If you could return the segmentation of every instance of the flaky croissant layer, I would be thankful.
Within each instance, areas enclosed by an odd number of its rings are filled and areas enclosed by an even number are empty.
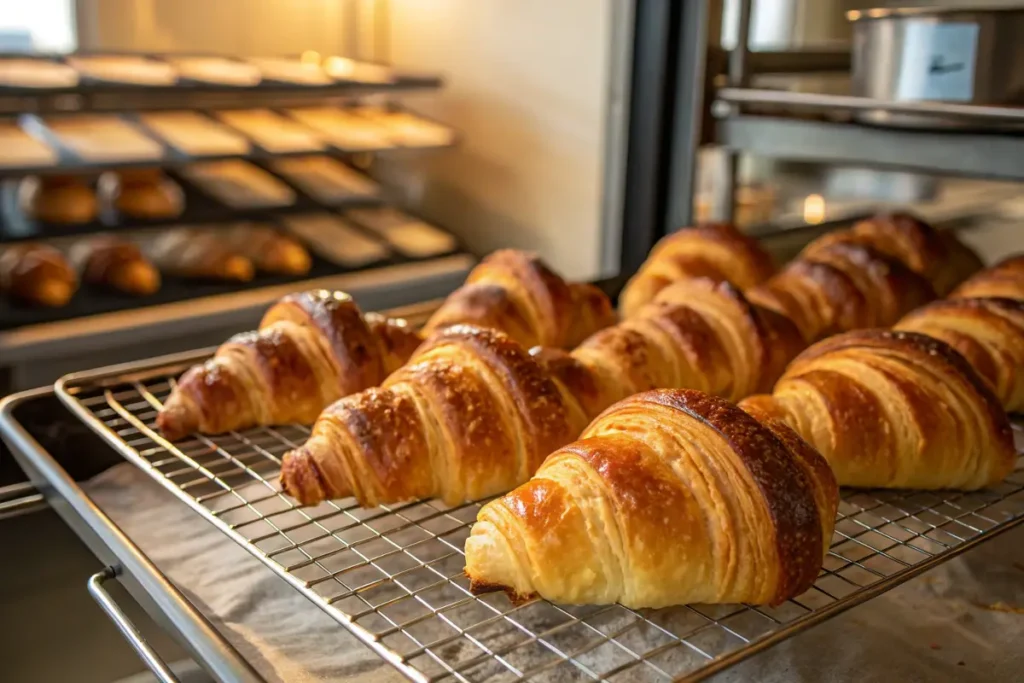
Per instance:
[[[438,497],[451,504],[502,493],[527,480],[549,453],[575,438],[587,423],[580,407],[517,342],[496,330],[460,325],[440,331],[421,346],[407,364],[389,377],[382,386],[347,397],[328,407],[317,420],[308,443],[284,456],[281,475],[283,489],[304,504],[315,504],[326,499],[353,496],[365,507],[407,500]]]
[[[963,298],[936,302],[911,312],[896,325],[894,329],[922,333],[945,342],[958,351],[983,378],[987,380],[1007,412],[1024,412],[1024,301],[1004,298]]]
[[[466,545],[466,569],[473,591],[504,590],[516,601],[538,596],[560,603],[585,604],[620,603],[633,609],[691,603],[777,603],[808,590],[817,576],[831,537],[838,498],[835,480],[824,459],[784,424],[768,419],[763,425],[725,400],[691,390],[662,390],[640,394],[614,405],[587,428],[581,439],[553,453],[528,483],[483,507]]]
[[[426,336],[456,324],[468,324],[499,330],[526,347],[541,345],[560,348],[571,348],[593,333],[616,322],[609,298],[598,287],[585,283],[568,283],[550,269],[536,254],[505,248],[494,252],[483,259],[469,274],[464,285],[451,294],[427,322],[423,330]]]
[[[840,484],[857,487],[978,489],[999,482],[1012,471],[1016,458],[1010,424],[998,401],[986,383],[955,350],[942,341],[919,333],[872,330],[837,335],[809,348],[791,363],[770,395],[753,396],[741,402],[739,406],[759,419],[781,419],[826,457]]]
[[[326,406],[341,397],[377,385],[409,358],[422,339],[402,321],[362,312],[347,293],[315,290],[286,296],[267,311],[258,330],[237,335],[218,348],[213,358],[188,370],[178,382],[156,420],[163,434],[173,442],[193,432],[218,433],[258,425],[311,424]]]

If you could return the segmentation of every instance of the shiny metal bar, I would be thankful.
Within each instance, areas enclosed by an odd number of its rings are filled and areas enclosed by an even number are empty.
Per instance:
[[[1024,122],[1024,108],[1017,108],[962,104],[936,101],[915,101],[899,102],[852,96],[794,92],[767,89],[732,87],[718,89],[717,100],[732,104],[765,104],[789,106],[795,109],[859,111],[870,110],[881,110],[900,113],[911,113],[927,116],[965,118],[982,120]]]
[[[10,449],[15,458],[32,480],[41,486],[50,504],[102,561],[118,565],[122,571],[122,582],[131,590],[134,584],[140,592],[132,594],[162,623],[168,624],[185,647],[214,679],[223,683],[261,683],[265,681],[218,632],[206,618],[200,614],[107,515],[90,500],[72,478],[14,417],[14,411],[21,403],[53,392],[52,388],[43,388],[12,395],[0,400],[0,436]]]
[[[144,637],[104,587],[105,582],[116,578],[118,571],[112,567],[108,567],[88,578],[87,586],[90,594],[115,625],[160,683],[178,683],[178,679],[159,655],[146,641]]]

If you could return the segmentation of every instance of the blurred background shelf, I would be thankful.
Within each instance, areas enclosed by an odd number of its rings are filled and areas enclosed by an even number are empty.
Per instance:
[[[717,122],[717,142],[730,150],[767,157],[797,161],[855,164],[894,168],[925,173],[1006,180],[1024,180],[1024,134],[989,132],[896,129],[855,123],[746,114],[732,116]]]
[[[97,365],[96,359],[105,358],[106,364],[157,355],[181,348],[180,332],[187,329],[191,348],[218,344],[238,331],[254,328],[269,305],[287,293],[312,289],[339,289],[350,293],[365,310],[391,308],[442,297],[461,284],[476,259],[468,254],[455,254],[450,256],[374,267],[356,271],[339,272],[300,279],[258,279],[246,285],[189,285],[186,289],[169,284],[163,301],[156,305],[136,299],[134,307],[124,308],[125,301],[112,302],[83,292],[80,317],[60,317],[48,322],[39,321],[0,333],[0,357],[20,373],[15,379],[18,385],[37,385],[49,382],[70,369]],[[122,303],[121,309],[113,310],[110,303]],[[110,358],[110,353],[116,351],[117,359]],[[10,312],[0,311],[0,319]]]

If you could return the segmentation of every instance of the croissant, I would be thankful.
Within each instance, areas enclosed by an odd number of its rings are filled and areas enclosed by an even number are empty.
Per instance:
[[[899,262],[869,247],[840,241],[821,245],[790,264],[766,282],[748,291],[747,296],[751,301],[783,314],[796,324],[807,343],[844,331],[892,325],[906,312],[934,298],[934,292],[928,281]]]
[[[182,376],[157,417],[157,424],[166,438],[175,441],[195,432],[217,433],[261,425],[296,423],[312,424],[324,408],[339,398],[379,384],[410,357],[422,338],[402,321],[362,312],[346,293],[317,290],[287,296],[267,311],[258,330],[233,336],[205,363],[192,367]]]
[[[504,492],[527,480],[550,452],[576,438],[587,422],[578,404],[549,378],[535,359],[510,337],[494,329],[460,325],[441,330],[421,346],[407,364],[389,377],[381,386],[341,399],[326,409],[316,422],[307,444],[284,455],[281,474],[282,489],[306,506],[326,499],[354,496],[363,507],[438,496],[451,505]]]
[[[729,224],[713,223],[677,231],[661,239],[635,275],[626,285],[620,297],[620,308],[625,317],[632,316],[645,304],[653,300],[658,292],[674,282],[693,277],[706,277],[716,281],[728,281],[742,289],[747,289],[769,278],[775,271],[774,259],[757,242]]]
[[[1001,298],[976,298],[938,301],[910,313],[897,324],[895,329],[922,333],[946,342],[960,353],[981,376],[988,381],[1005,410],[1009,412],[1024,412],[1024,301]]]
[[[952,293],[951,298],[1001,297],[1020,300],[1024,300],[1024,253],[1006,258],[995,266],[981,271],[965,281]]]
[[[499,250],[484,258],[470,273],[464,285],[451,294],[425,325],[424,332],[428,335],[442,328],[463,323],[501,330],[526,347],[541,345],[566,348],[574,346],[594,332],[613,323],[614,315],[608,297],[590,284],[568,284],[534,254],[513,250]]]
[[[192,229],[176,229],[161,235],[151,246],[148,254],[154,263],[163,271],[171,275],[184,278],[245,282],[252,280],[254,273],[253,263],[247,258],[227,247],[216,233]]]
[[[81,241],[75,244],[70,251],[70,258],[86,283],[110,288],[128,294],[140,296],[152,294],[160,288],[160,276],[158,271],[134,243],[109,235],[105,235]]]
[[[587,428],[581,439],[553,453],[529,482],[482,507],[465,547],[466,569],[474,593],[503,590],[517,603],[538,595],[559,604],[621,604],[629,608],[653,608],[690,603],[780,603],[809,589],[818,575],[831,538],[838,500],[837,484],[824,459],[781,422],[769,420],[761,424],[727,401],[692,390],[661,390],[638,395],[614,405]]]
[[[182,189],[159,169],[131,169],[103,175],[100,180],[99,187],[101,195],[122,214],[136,218],[153,220],[177,217],[182,213],[184,206]]]
[[[803,349],[803,341],[791,322],[777,313],[750,304],[740,291],[727,282],[715,282],[705,277],[680,281],[662,290],[653,301],[617,325],[601,330],[568,354],[550,349],[535,349],[531,351],[580,404],[590,419],[617,401],[640,392],[657,388],[692,388],[734,400],[770,388],[790,360]]]
[[[812,241],[802,252],[801,257],[810,257],[820,249],[840,243],[869,246],[880,252],[900,261],[913,271],[925,277],[931,284],[938,295],[945,296],[957,285],[983,266],[980,259],[970,248],[960,242],[951,233],[938,231],[922,221],[905,213],[881,214],[857,223],[850,230],[831,233]]]
[[[50,223],[67,224],[87,223],[96,220],[98,213],[98,203],[95,192],[87,179],[73,175],[45,175],[38,178],[26,178],[21,184],[19,190],[20,203],[26,215],[36,220]]]
[[[958,353],[943,342],[918,333],[871,330],[842,334],[813,345],[792,362],[770,395],[751,396],[738,405],[758,419],[776,418],[784,421],[827,458],[840,484],[859,487],[976,489],[996,483],[1009,474],[1016,460],[1010,425],[996,397],[983,380]]]
[[[78,283],[75,271],[59,251],[44,244],[26,242],[10,245],[0,251],[0,291],[13,299],[24,303],[49,307],[59,307],[67,304],[78,288]]]
[[[266,225],[244,223],[226,228],[216,228],[217,237],[222,240],[225,247],[249,259],[257,270],[272,274],[299,276],[307,274],[312,266],[311,256],[304,246],[295,239]]]

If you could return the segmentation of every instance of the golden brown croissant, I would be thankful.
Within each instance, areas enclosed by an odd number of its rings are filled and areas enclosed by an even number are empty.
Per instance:
[[[320,415],[305,446],[285,454],[281,475],[283,490],[308,506],[326,499],[353,496],[366,507],[405,500],[438,497],[452,504],[504,492],[527,480],[550,452],[574,439],[587,422],[575,400],[561,391],[526,350],[508,336],[494,329],[460,325],[446,328],[425,342],[406,365],[390,376],[381,386],[338,400]]]
[[[836,242],[817,247],[789,264],[779,273],[746,293],[750,300],[785,315],[795,323],[808,343],[841,332],[874,327],[891,326],[904,313],[934,298],[934,292],[928,281],[899,262],[863,245],[843,242]]]
[[[140,296],[151,294],[160,288],[160,275],[155,267],[134,243],[111,235],[105,235],[80,241],[73,246],[70,252],[70,258],[86,283],[110,288],[125,293]]]
[[[254,273],[253,263],[247,258],[226,246],[223,240],[215,232],[192,229],[175,229],[160,236],[150,247],[148,254],[154,263],[165,273],[183,278],[246,282],[252,280]]]
[[[750,304],[741,292],[727,282],[716,282],[703,277],[680,281],[662,290],[652,302],[621,323],[598,332],[570,353],[541,348],[531,351],[582,406],[590,419],[612,404],[630,395],[656,388],[692,388],[735,400],[756,392],[768,390],[791,359],[803,349],[802,339],[793,324],[778,313]]]
[[[99,185],[102,196],[121,213],[131,217],[150,220],[172,218],[181,214],[184,207],[183,195],[179,186],[171,180],[159,169],[131,169],[103,175]]]
[[[895,329],[922,333],[946,342],[960,353],[982,377],[988,381],[1007,412],[1024,412],[1024,301],[1002,298],[974,298],[938,301],[910,313],[896,325]]]
[[[770,420],[761,424],[727,401],[695,391],[667,390],[639,394],[613,406],[588,427],[581,439],[553,453],[529,482],[482,508],[466,545],[466,570],[474,592],[505,590],[516,603],[537,595],[561,604],[621,604],[630,608],[660,607],[690,603],[778,603],[807,591],[817,577],[830,542],[838,500],[837,484],[824,459],[782,423]]]
[[[57,307],[66,305],[78,288],[78,282],[74,269],[59,251],[44,244],[24,242],[7,246],[0,251],[0,292],[19,302],[38,306]]]
[[[951,233],[938,231],[922,221],[905,213],[879,215],[857,223],[850,230],[833,232],[811,242],[802,252],[801,257],[810,257],[821,249],[839,243],[865,245],[900,261],[913,271],[925,277],[931,283],[937,295],[944,296],[982,266],[980,258],[969,248],[960,242]]]
[[[840,484],[859,487],[975,489],[996,483],[1009,474],[1016,460],[1010,425],[992,390],[958,353],[943,342],[918,333],[871,330],[843,334],[815,344],[793,361],[770,395],[753,396],[741,402],[739,406],[759,419],[776,418],[783,420],[827,458]]]
[[[425,325],[424,333],[428,335],[442,328],[457,324],[471,324],[500,330],[527,347],[538,345],[566,348],[573,347],[597,330],[614,323],[614,314],[607,296],[590,284],[568,284],[550,269],[537,255],[516,250],[499,250],[487,256],[470,272],[464,285],[451,294]]]
[[[222,239],[225,247],[249,259],[257,270],[271,274],[290,275],[294,276],[307,274],[312,266],[311,256],[304,246],[294,238],[275,229],[270,226],[252,223],[245,223],[225,228],[215,229],[218,237]]]
[[[339,398],[379,384],[410,357],[422,338],[403,322],[372,314],[364,315],[346,293],[317,290],[287,296],[268,310],[257,331],[236,335],[218,349],[213,358],[188,370],[180,379],[160,413],[156,423],[168,440],[177,440],[193,432],[216,433],[260,425],[313,422],[325,407]]]
[[[89,181],[79,176],[71,175],[47,175],[37,178],[28,178],[23,181],[20,188],[20,201],[26,215],[37,220],[52,223],[68,224],[87,223],[95,220],[98,213],[98,203],[95,192]]]
[[[769,278],[775,271],[774,259],[755,240],[743,234],[731,224],[713,223],[677,231],[660,240],[636,274],[627,284],[620,297],[620,308],[625,317],[633,316],[645,304],[653,300],[660,291],[674,282],[695,277],[705,277],[717,281],[727,281],[742,289],[747,289]]]
[[[951,294],[951,298],[965,298],[998,297],[1020,300],[1024,300],[1024,254],[1007,257],[999,263],[976,274],[965,281]]]

